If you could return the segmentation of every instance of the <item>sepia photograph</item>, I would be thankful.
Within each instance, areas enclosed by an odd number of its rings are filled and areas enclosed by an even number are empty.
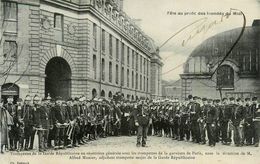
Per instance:
[[[219,164],[260,164],[260,150],[259,146],[260,132],[260,0],[109,0],[0,0],[0,164],[48,164],[122,163],[141,164],[147,162],[165,164],[171,163],[194,164],[214,163]]]

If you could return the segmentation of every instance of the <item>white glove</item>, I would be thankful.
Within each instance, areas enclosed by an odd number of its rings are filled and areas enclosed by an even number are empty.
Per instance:
[[[135,126],[139,126],[139,123],[137,122],[135,122]]]

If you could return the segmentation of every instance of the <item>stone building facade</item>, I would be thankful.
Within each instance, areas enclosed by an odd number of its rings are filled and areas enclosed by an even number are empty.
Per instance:
[[[254,20],[252,26],[245,27],[245,30],[241,38],[234,48],[221,65],[220,64],[224,57],[234,44],[242,31],[242,28],[237,28],[216,35],[206,40],[193,51],[187,61],[184,67],[184,73],[180,75],[182,80],[182,98],[186,98],[190,94],[208,98],[233,97],[241,97],[243,98],[256,96],[260,97],[260,68],[259,64],[260,60],[260,20]]]
[[[161,59],[152,39],[145,34],[123,11],[123,0],[4,0],[0,1],[1,13],[0,21],[2,25],[1,29],[0,56],[1,66],[1,76],[0,80],[2,97],[9,95],[24,98],[26,94],[46,96],[50,94],[51,97],[61,96],[65,99],[85,95],[89,98],[98,97],[110,98],[117,92],[122,92],[125,98],[131,99],[157,97],[161,95],[161,70],[162,64]]]

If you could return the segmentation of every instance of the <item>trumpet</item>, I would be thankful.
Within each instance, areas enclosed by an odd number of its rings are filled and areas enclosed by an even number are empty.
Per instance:
[[[69,140],[71,140],[73,129],[74,131],[74,121],[70,123],[68,128],[67,131],[66,135],[67,135]]]

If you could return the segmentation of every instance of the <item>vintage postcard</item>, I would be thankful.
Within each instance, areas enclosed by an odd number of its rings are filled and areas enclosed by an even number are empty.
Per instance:
[[[41,164],[126,163],[136,164],[147,163],[195,163],[238,164],[243,163],[260,164],[259,138],[260,134],[260,0],[117,0],[0,0],[0,164]]]

